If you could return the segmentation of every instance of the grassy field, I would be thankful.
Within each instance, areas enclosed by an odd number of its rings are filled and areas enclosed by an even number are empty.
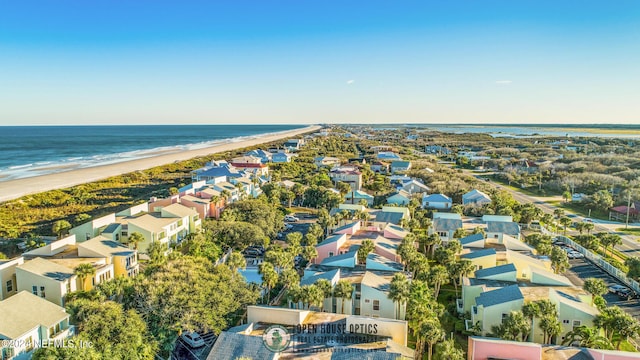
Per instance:
[[[633,235],[640,236],[640,228],[634,228],[632,227],[628,228],[620,227],[622,228],[617,228],[616,231],[627,235]]]

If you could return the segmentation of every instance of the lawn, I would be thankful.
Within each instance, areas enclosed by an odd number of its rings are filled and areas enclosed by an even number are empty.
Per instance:
[[[640,228],[628,228],[620,227],[622,228],[617,228],[616,231],[627,235],[633,235],[640,236]]]

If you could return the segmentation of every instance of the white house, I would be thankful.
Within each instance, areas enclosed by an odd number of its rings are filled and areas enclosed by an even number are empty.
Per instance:
[[[491,203],[491,199],[490,196],[479,190],[475,189],[462,195],[462,205],[479,205]]]
[[[452,199],[444,194],[433,194],[429,195],[425,193],[422,199],[422,208],[430,208],[443,210],[447,210],[451,209],[452,205]]]

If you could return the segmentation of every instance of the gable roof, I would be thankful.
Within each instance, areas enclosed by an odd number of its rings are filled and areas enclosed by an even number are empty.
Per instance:
[[[476,234],[472,234],[462,238],[459,240],[461,245],[463,245],[486,239],[482,233],[478,233]]]
[[[418,181],[414,179],[410,179],[412,180],[406,182],[402,184],[403,189],[412,186],[416,186],[427,191],[429,190],[429,187]]]
[[[410,193],[402,189],[401,189],[399,190],[398,190],[393,193],[388,197],[386,198],[388,199],[395,196],[402,196],[408,199],[411,199],[411,195]]]
[[[490,196],[485,193],[479,190],[475,189],[461,196],[465,199],[469,199],[473,198],[480,197],[486,198],[490,200]]]
[[[496,233],[501,233],[511,235],[520,235],[520,227],[517,223],[513,222],[487,221],[487,232]]]
[[[369,265],[371,262],[379,264],[386,268],[390,271],[400,271],[404,270],[404,266],[399,263],[386,258],[375,253],[371,253],[367,256],[366,263],[366,268],[369,269]]]
[[[355,221],[351,223],[346,224],[333,230],[334,233],[352,228],[358,224],[359,224],[359,221]]]
[[[474,259],[486,256],[495,255],[496,255],[496,251],[493,247],[488,249],[484,249],[470,252],[471,253],[464,254],[459,257],[462,259]]]
[[[199,214],[194,210],[184,205],[177,203],[175,203],[168,206],[162,208],[161,211],[164,211],[169,213],[175,216],[182,217],[186,217],[193,216]]]
[[[391,167],[401,167],[405,168],[410,166],[411,164],[411,162],[409,161],[392,161],[391,163]]]
[[[512,285],[494,290],[481,293],[476,299],[476,305],[481,306],[488,307],[517,300],[524,300],[524,297],[518,286],[519,285]]]
[[[446,202],[451,203],[452,199],[449,197],[443,194],[433,194],[429,195],[425,194],[423,197],[423,201],[430,202]]]
[[[511,263],[498,266],[477,270],[475,272],[475,276],[477,279],[481,279],[485,277],[512,272],[516,272],[516,268],[514,264]]]
[[[0,302],[0,331],[0,335],[9,339],[17,339],[31,330],[38,326],[43,326],[48,328],[60,322],[69,317],[64,308],[35,295],[27,291],[22,291],[17,294],[6,299]]]
[[[435,231],[454,231],[458,229],[463,227],[463,223],[461,219],[440,218],[436,218],[433,222],[433,227]]]
[[[279,353],[269,351],[264,344],[261,336],[256,336],[246,335],[239,333],[233,333],[225,331],[221,332],[206,359],[209,360],[235,360],[244,357],[253,359],[270,360],[275,360]]]

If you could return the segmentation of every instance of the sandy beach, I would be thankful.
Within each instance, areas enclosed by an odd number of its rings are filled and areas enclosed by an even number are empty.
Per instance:
[[[66,188],[77,185],[101,180],[109,177],[147,169],[193,158],[271,142],[320,129],[320,126],[310,126],[303,128],[271,135],[259,136],[255,138],[237,142],[227,143],[205,148],[160,155],[151,157],[101,166],[79,169],[46,175],[0,182],[0,203],[27,195],[57,189]]]

